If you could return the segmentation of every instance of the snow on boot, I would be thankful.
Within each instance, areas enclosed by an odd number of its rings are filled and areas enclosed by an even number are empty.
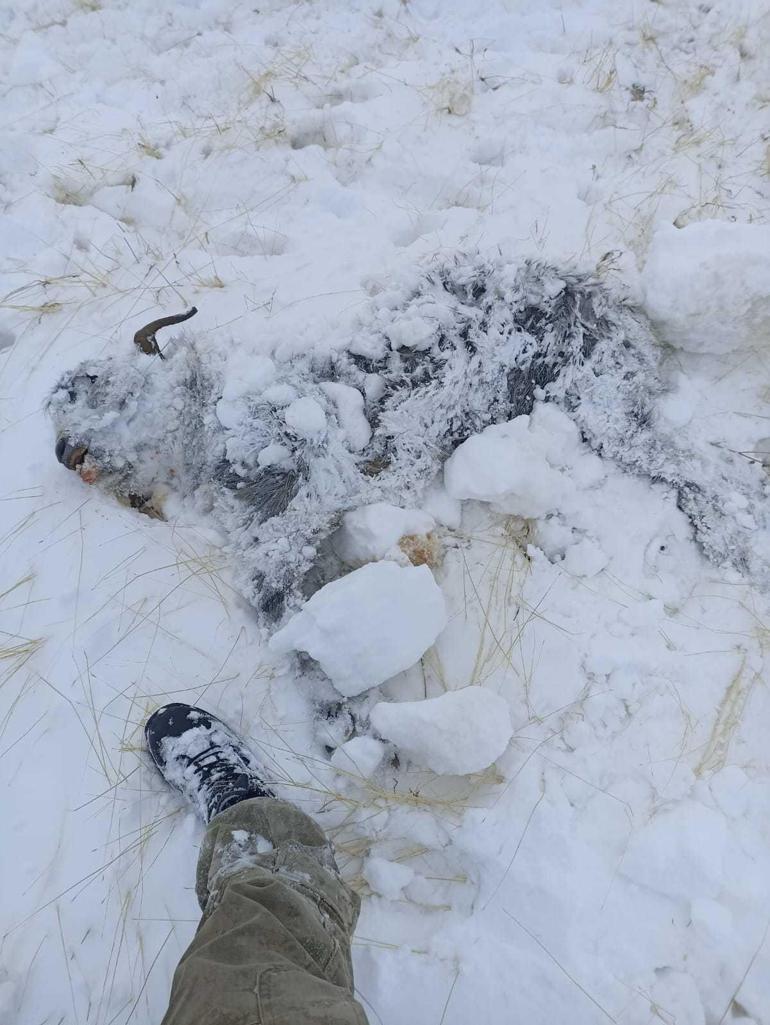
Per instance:
[[[218,718],[202,709],[182,703],[173,703],[156,710],[144,726],[148,750],[155,764],[167,782],[182,793],[206,822],[232,805],[249,798],[275,796],[262,780],[262,767],[240,738]]]

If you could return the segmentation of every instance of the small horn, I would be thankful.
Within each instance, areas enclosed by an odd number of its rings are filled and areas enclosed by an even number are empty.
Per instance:
[[[160,318],[149,323],[134,334],[134,343],[140,351],[148,355],[158,355],[161,359],[165,358],[160,350],[155,336],[157,331],[165,327],[177,324],[188,320],[198,312],[196,307],[192,307],[188,312],[182,314]]]

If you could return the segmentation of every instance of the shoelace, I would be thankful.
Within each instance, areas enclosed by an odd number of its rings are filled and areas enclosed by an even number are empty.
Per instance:
[[[224,749],[220,746],[212,744],[207,748],[193,756],[185,756],[188,766],[192,766],[196,769],[210,771],[218,767],[242,774],[248,772],[247,767],[234,758],[230,761],[224,757]]]
[[[208,747],[194,755],[184,755],[187,767],[191,767],[198,779],[198,785],[205,796],[208,822],[216,814],[233,804],[250,796],[274,797],[273,793],[253,771],[249,765],[240,756],[237,751],[225,745],[211,743]]]

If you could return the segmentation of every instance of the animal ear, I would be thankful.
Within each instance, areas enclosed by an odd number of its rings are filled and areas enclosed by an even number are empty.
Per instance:
[[[189,319],[198,312],[196,307],[192,307],[188,312],[181,314],[162,318],[152,321],[135,333],[134,338],[134,343],[139,350],[147,355],[158,355],[161,359],[165,358],[160,350],[155,336],[157,331],[162,328],[180,323]]]

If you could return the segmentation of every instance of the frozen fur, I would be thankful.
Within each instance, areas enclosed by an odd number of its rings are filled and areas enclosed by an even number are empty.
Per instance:
[[[448,455],[465,439],[489,425],[529,413],[536,399],[554,402],[574,419],[589,447],[631,471],[671,485],[706,555],[717,564],[726,563],[767,584],[766,480],[761,468],[720,449],[670,434],[656,423],[656,403],[664,388],[658,369],[662,351],[645,317],[590,278],[532,262],[516,268],[500,260],[457,257],[433,263],[408,282],[377,294],[344,346],[325,356],[307,356],[266,366],[265,380],[240,404],[237,418],[217,416],[224,385],[223,357],[208,353],[190,337],[170,349],[165,362],[131,351],[84,364],[61,380],[48,405],[58,434],[86,447],[100,485],[136,504],[168,488],[212,515],[230,539],[242,589],[265,621],[278,619],[318,584],[319,547],[336,527],[343,512],[378,500],[403,505],[416,504]]]

